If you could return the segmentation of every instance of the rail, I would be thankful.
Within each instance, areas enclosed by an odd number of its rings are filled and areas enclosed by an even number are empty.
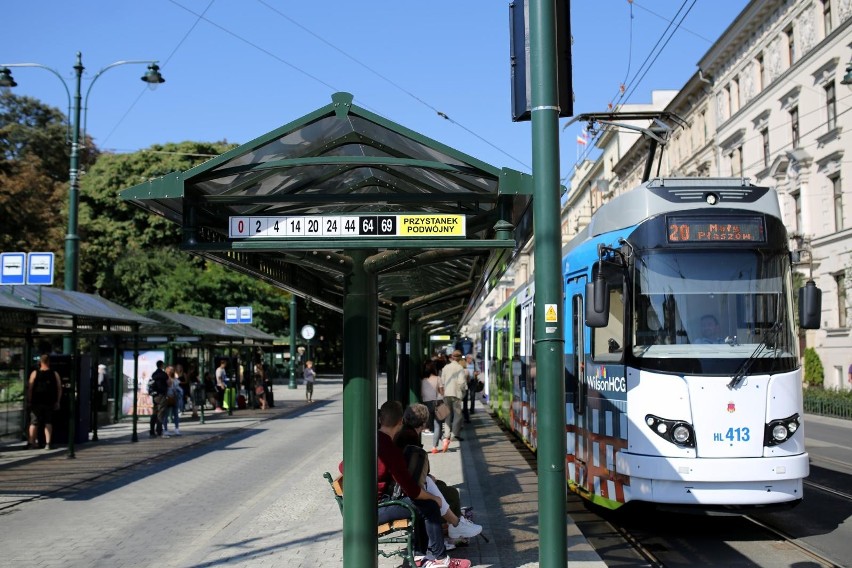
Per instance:
[[[821,389],[809,388],[804,390],[803,395],[804,411],[807,413],[830,417],[852,420],[852,395],[848,392],[826,391]]]

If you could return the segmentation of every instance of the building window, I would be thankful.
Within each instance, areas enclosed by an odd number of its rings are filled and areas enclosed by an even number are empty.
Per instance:
[[[743,170],[743,164],[742,147],[735,147],[729,155],[731,166],[731,175],[734,177],[738,177],[742,176]]]
[[[824,31],[826,37],[831,33],[832,29],[831,12],[831,0],[822,0],[823,10],[823,15]]]
[[[836,126],[836,93],[834,80],[825,86],[827,120],[827,126],[829,131],[833,130]]]
[[[732,106],[732,114],[741,108],[742,102],[740,92],[740,84],[739,77],[736,77],[733,79],[732,94],[734,106]]]
[[[762,53],[756,57],[757,75],[757,84],[758,92],[762,91],[766,87],[765,72],[765,68],[764,57]]]
[[[802,227],[802,221],[801,198],[801,193],[797,191],[798,192],[793,193],[792,195],[794,202],[795,217],[794,221],[795,225],[793,232],[800,232]]]
[[[838,327],[843,328],[847,327],[847,310],[846,297],[845,274],[846,273],[842,272],[833,275],[836,284],[837,296],[838,320]]]
[[[708,134],[706,116],[706,110],[702,110],[700,114],[700,122],[701,132],[702,140],[701,138],[702,145],[707,142]]]
[[[840,175],[839,174],[829,178],[833,191],[834,214],[835,222],[835,230],[839,232],[844,229],[843,212],[843,199],[841,181]]]
[[[727,105],[727,116],[725,116],[726,119],[733,115],[733,106],[732,91],[732,87],[730,84],[725,87],[725,94]]]
[[[769,139],[769,132],[768,127],[760,131],[762,141],[763,159],[763,163],[764,167],[769,167],[770,156]]]
[[[793,26],[789,26],[784,32],[786,36],[787,40],[788,54],[788,58],[789,66],[793,65],[795,61],[795,42],[793,30]]]
[[[794,149],[799,147],[800,138],[799,137],[799,116],[798,107],[794,107],[789,111],[791,122],[792,146]]]

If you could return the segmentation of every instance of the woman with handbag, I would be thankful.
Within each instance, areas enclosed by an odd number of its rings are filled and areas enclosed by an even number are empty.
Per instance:
[[[424,364],[423,376],[421,383],[421,399],[428,409],[433,423],[432,434],[433,445],[432,454],[438,453],[438,444],[443,436],[443,427],[444,421],[449,413],[447,405],[443,402],[443,384],[440,376],[438,376],[436,367],[434,362],[430,361]],[[442,450],[446,452],[450,442],[449,435],[444,439]]]

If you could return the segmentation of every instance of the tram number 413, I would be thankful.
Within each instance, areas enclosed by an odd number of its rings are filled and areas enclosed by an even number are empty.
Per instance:
[[[714,433],[714,441],[746,442],[750,441],[750,429],[747,427],[741,427],[737,428],[729,428],[726,433],[720,432]]]

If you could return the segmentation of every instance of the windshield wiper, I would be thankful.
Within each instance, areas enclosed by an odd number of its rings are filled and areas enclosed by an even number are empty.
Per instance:
[[[773,341],[773,349],[775,349],[774,344],[777,337],[781,329],[781,323],[777,321],[771,327],[766,329],[763,339],[752,354],[746,359],[733,376],[731,380],[727,385],[730,390],[740,386],[754,363],[764,350],[768,351],[768,345],[771,338]]]

